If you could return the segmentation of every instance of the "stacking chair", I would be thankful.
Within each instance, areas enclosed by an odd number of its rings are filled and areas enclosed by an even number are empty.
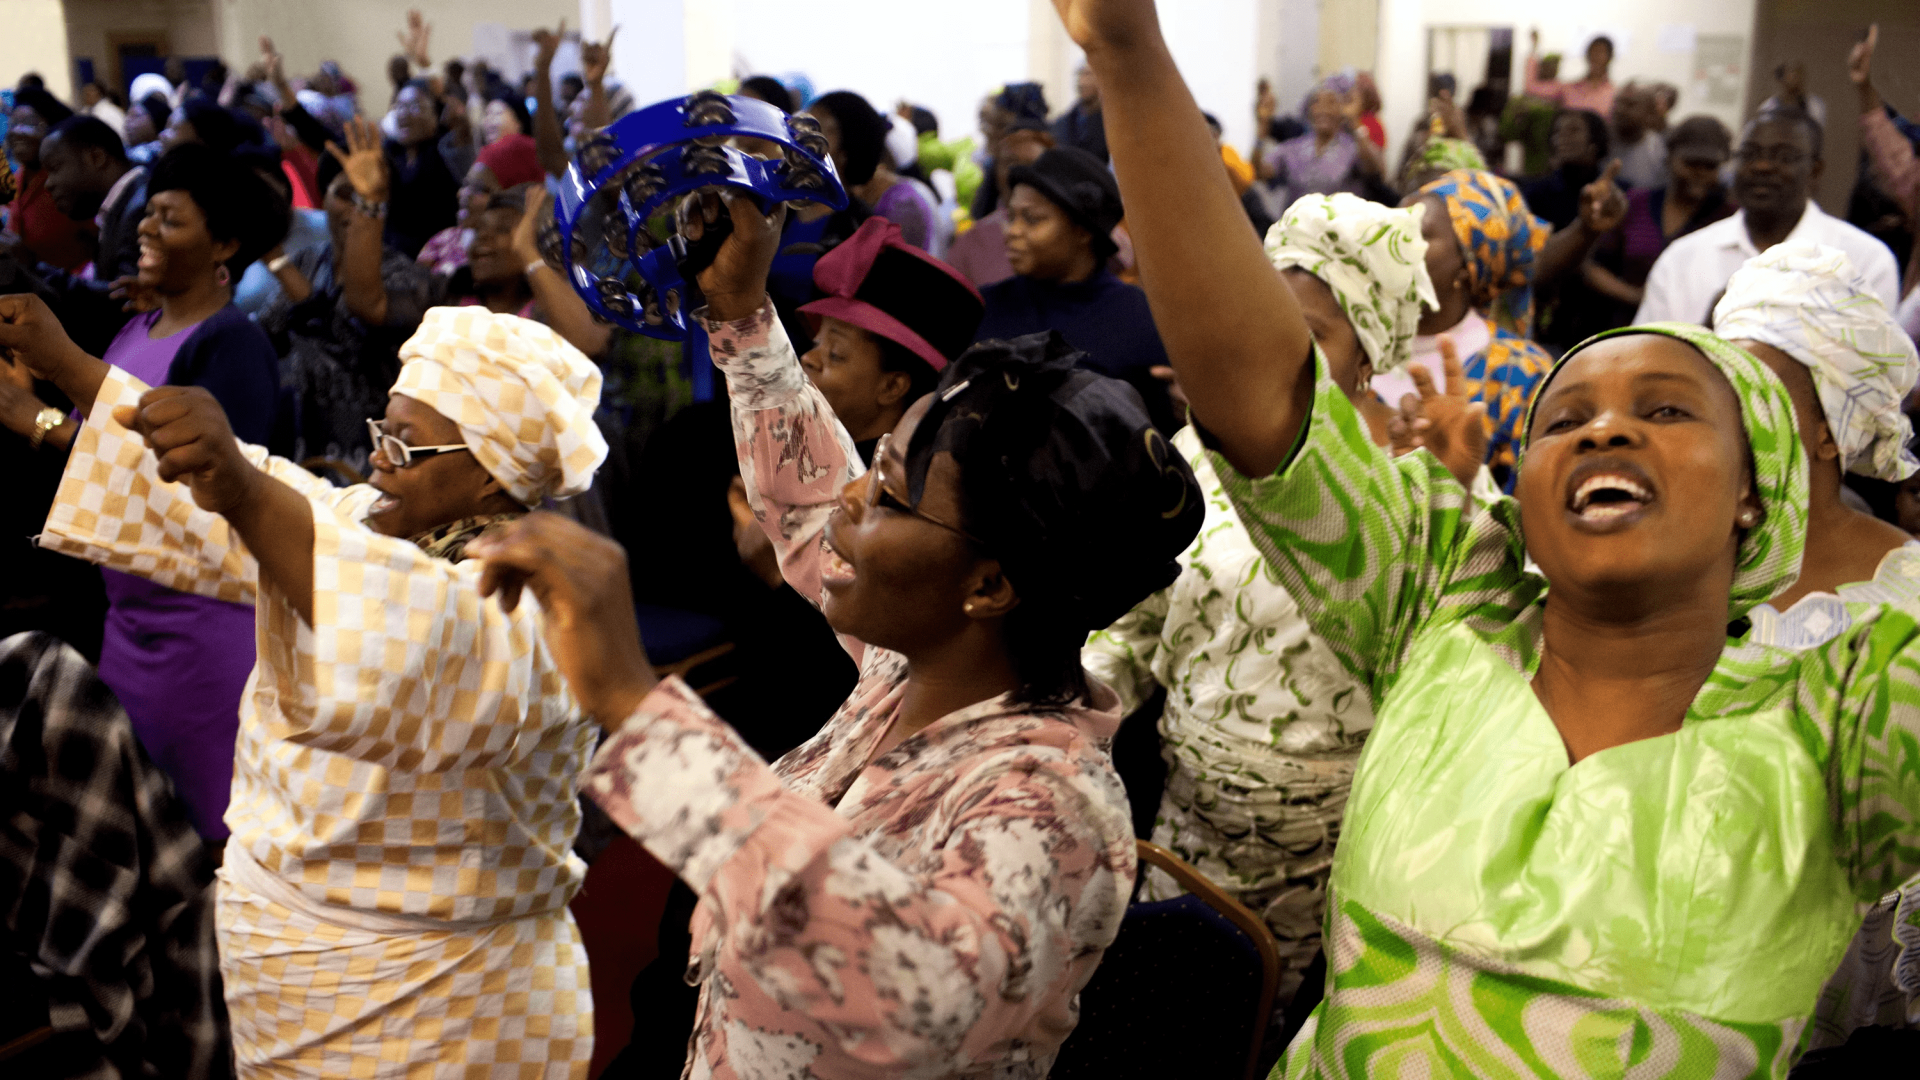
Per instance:
[[[1079,1024],[1063,1046],[1050,1076],[1054,1080],[1121,1080],[1178,1077],[1188,1080],[1254,1080],[1283,966],[1275,941],[1262,920],[1166,849],[1145,840],[1136,841],[1141,877],[1154,865],[1173,877],[1188,894],[1169,900],[1130,904],[1117,937],[1081,995]]]

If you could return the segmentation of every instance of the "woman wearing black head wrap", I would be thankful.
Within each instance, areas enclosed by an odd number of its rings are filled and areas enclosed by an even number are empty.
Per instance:
[[[636,637],[619,549],[551,515],[535,515],[468,550],[487,561],[485,589],[502,588],[509,604],[527,587],[550,613],[548,641],[582,707],[613,729],[583,784],[612,817],[702,896],[692,929],[703,1003],[691,1046],[693,1072],[724,1073],[751,1046],[772,1072],[819,1075],[1043,1075],[1075,1023],[1077,993],[1117,932],[1135,872],[1129,809],[1105,748],[1120,718],[1113,692],[1087,679],[1077,657],[1083,638],[1171,579],[1204,513],[1195,479],[1125,384],[1081,369],[1060,337],[1043,335],[976,346],[953,363],[882,444],[866,476],[823,396],[807,381],[762,286],[781,230],[744,197],[732,203],[733,233],[701,282],[715,361],[728,376],[742,476],[788,581],[821,608],[862,667],[855,693],[817,736],[769,768],[677,678],[658,683]]]
[[[1163,432],[1171,434],[1180,427],[1164,383],[1150,373],[1168,361],[1143,290],[1120,280],[1106,268],[1117,247],[1110,236],[1123,217],[1119,188],[1108,168],[1088,152],[1064,146],[1046,150],[1034,163],[1009,170],[1005,249],[1014,276],[982,289],[986,310],[975,340],[1006,338],[1053,330],[1084,354],[1081,361],[1089,368],[1132,383]]]

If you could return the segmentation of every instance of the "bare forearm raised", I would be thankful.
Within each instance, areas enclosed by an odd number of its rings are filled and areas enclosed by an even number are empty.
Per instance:
[[[355,212],[350,215],[341,260],[341,277],[343,297],[350,313],[369,326],[384,325],[388,312],[388,299],[381,275],[381,262],[383,253],[382,226],[380,219]]]
[[[543,267],[532,272],[529,279],[538,309],[545,315],[550,326],[563,338],[589,357],[599,356],[606,348],[611,336],[610,328],[596,321],[578,293],[574,291],[561,274],[550,267]]]
[[[1167,48],[1148,0],[1100,6],[1145,9],[1127,12],[1122,34],[1077,28],[1071,0],[1055,0],[1083,48],[1101,86],[1107,138],[1146,295],[1167,352],[1196,417],[1215,437],[1231,465],[1248,476],[1269,473],[1284,459],[1310,407],[1312,392],[1311,337],[1290,289],[1268,261],[1257,238],[1246,228],[1245,213],[1218,158],[1212,137]]]

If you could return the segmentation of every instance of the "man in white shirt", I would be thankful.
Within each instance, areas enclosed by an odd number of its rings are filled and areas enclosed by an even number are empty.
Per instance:
[[[1820,129],[1803,111],[1786,109],[1764,113],[1748,124],[1737,152],[1733,194],[1742,211],[1673,242],[1652,266],[1635,322],[1677,321],[1708,325],[1713,305],[1733,275],[1749,259],[1782,242],[1821,244],[1843,250],[1890,310],[1899,304],[1899,285],[1895,257],[1884,243],[1854,226],[1826,214],[1810,197],[1810,189],[1822,170]]]

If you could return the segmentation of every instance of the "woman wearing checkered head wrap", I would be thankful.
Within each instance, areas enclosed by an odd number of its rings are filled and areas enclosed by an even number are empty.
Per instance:
[[[584,1077],[592,1050],[592,1008],[585,956],[567,906],[585,871],[570,849],[578,828],[577,784],[596,739],[541,646],[540,613],[530,606],[508,614],[478,594],[479,566],[463,560],[468,541],[548,498],[583,491],[607,449],[592,420],[601,378],[587,359],[542,325],[480,309],[433,309],[401,354],[407,359],[376,433],[372,483],[339,489],[234,437],[217,402],[199,388],[148,386],[75,350],[37,299],[0,298],[0,336],[87,414],[42,543],[176,589],[255,606],[260,650],[240,711],[227,847],[215,905],[221,967],[240,1076],[335,1076],[381,1061],[379,1075],[463,1076],[513,1062],[539,1062],[539,1077]]]

